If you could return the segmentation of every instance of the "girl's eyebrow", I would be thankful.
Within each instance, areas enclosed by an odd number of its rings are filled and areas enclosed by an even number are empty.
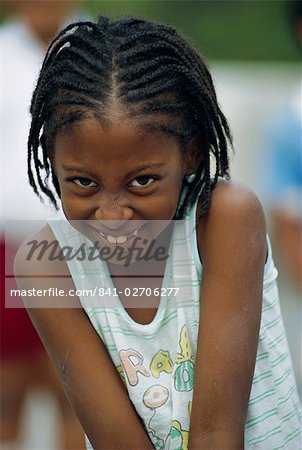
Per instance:
[[[160,168],[165,164],[163,163],[147,163],[136,167],[132,170],[127,173],[126,174],[127,177],[134,175],[135,173],[145,171],[149,169],[155,169]],[[62,163],[62,168],[66,171],[73,172],[75,171],[84,173],[87,175],[92,177],[96,175],[89,171],[88,171],[84,165],[71,166],[67,166],[63,164]]]
[[[66,171],[73,172],[71,171],[83,172],[88,175],[93,176],[93,173],[87,170],[85,166],[79,165],[75,166],[69,165],[71,166],[65,166],[67,165],[62,164],[62,168]]]
[[[149,163],[147,164],[143,164],[145,165],[138,166],[134,169],[127,173],[127,176],[130,176],[138,172],[141,172],[146,170],[151,169],[161,168],[164,164],[165,163]]]

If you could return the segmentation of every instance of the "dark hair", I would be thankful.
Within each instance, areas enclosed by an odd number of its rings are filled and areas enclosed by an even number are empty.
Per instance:
[[[42,191],[57,206],[55,196],[50,188],[48,179],[51,173],[53,185],[60,198],[59,182],[51,168],[50,159],[55,137],[59,130],[77,120],[81,120],[89,112],[104,121],[113,98],[117,100],[131,117],[135,117],[140,121],[157,118],[155,125],[162,132],[171,134],[180,140],[183,151],[189,151],[195,141],[199,143],[198,151],[202,153],[202,160],[192,183],[183,182],[187,185],[186,195],[178,209],[177,218],[182,218],[189,204],[193,204],[200,194],[201,200],[201,216],[205,215],[208,209],[211,191],[219,176],[228,177],[228,145],[231,141],[230,131],[225,117],[219,108],[211,76],[203,60],[179,34],[171,27],[133,18],[119,20],[110,22],[108,18],[100,17],[96,23],[88,22],[80,22],[69,25],[51,43],[42,66],[30,108],[32,119],[28,142],[28,171],[30,183],[37,195]],[[216,166],[214,177],[210,176],[210,154],[215,156]]]

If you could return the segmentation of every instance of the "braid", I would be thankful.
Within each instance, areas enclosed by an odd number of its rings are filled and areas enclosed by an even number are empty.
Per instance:
[[[135,117],[145,126],[158,129],[179,139],[184,152],[190,151],[190,146],[198,137],[198,142],[202,142],[202,148],[194,149],[202,154],[201,161],[193,181],[186,186],[185,194],[177,212],[177,218],[183,217],[188,206],[194,203],[200,195],[202,217],[208,210],[212,190],[219,177],[228,177],[228,146],[231,142],[231,134],[226,120],[218,105],[212,78],[203,60],[183,38],[171,27],[153,23],[134,18],[129,18],[111,22],[105,17],[100,17],[96,23],[88,22],[80,22],[70,25],[58,34],[51,44],[45,57],[31,104],[32,121],[28,141],[28,171],[30,183],[37,194],[44,193],[56,206],[56,200],[48,184],[49,174],[58,197],[60,193],[58,181],[51,168],[50,159],[55,137],[61,128],[83,117],[88,112],[105,119],[110,107],[112,99],[116,99],[130,117]],[[211,153],[216,162],[215,175],[211,177],[210,160]],[[38,155],[42,148],[42,156]],[[155,120],[160,116],[161,120]]]

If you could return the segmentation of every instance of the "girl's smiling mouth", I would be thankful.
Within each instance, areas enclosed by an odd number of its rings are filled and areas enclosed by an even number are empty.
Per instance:
[[[139,229],[137,229],[132,233],[127,235],[123,235],[115,236],[108,234],[107,235],[99,231],[99,234],[109,242],[109,243],[114,244],[124,244],[128,242],[130,240],[136,237],[138,234]]]
[[[143,221],[135,221],[135,226],[130,231],[128,227],[118,227],[115,229],[111,229],[102,222],[100,223],[98,227],[94,225],[96,221],[93,221],[93,225],[90,225],[90,223],[85,222],[85,230],[84,234],[91,240],[95,242],[97,240],[104,245],[112,248],[118,245],[125,248],[129,247],[133,242],[136,238],[143,239],[142,233],[143,229],[145,230],[147,223]],[[144,234],[144,239],[146,236],[144,232]]]

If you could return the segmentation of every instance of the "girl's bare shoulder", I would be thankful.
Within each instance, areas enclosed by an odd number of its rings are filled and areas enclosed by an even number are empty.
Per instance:
[[[210,251],[222,249],[229,243],[235,244],[236,242],[244,248],[243,242],[247,244],[247,250],[250,242],[254,243],[253,247],[257,252],[257,247],[265,247],[266,224],[264,212],[261,204],[255,193],[249,188],[239,181],[234,181],[220,180],[212,191],[210,206],[207,216],[198,223],[198,232],[197,232],[199,251],[206,254]]]
[[[18,249],[15,259],[14,268],[15,276],[43,276],[59,274],[62,275],[68,275],[69,271],[66,263],[62,255],[61,249],[58,241],[54,235],[50,227],[46,224],[39,230],[33,234],[25,238]]]
[[[49,315],[47,308],[69,308],[71,315],[74,308],[79,308],[80,304],[77,296],[75,295],[76,289],[63,253],[58,241],[49,226],[45,225],[43,228],[26,238],[22,243],[17,252],[14,263],[14,273],[17,284],[23,298],[24,303],[32,318]],[[42,308],[38,313],[39,308]]]
[[[260,202],[255,193],[243,183],[236,180],[219,180],[212,192],[209,214],[211,218],[218,216],[223,217],[235,213],[246,214],[253,213],[263,217],[263,210]]]

